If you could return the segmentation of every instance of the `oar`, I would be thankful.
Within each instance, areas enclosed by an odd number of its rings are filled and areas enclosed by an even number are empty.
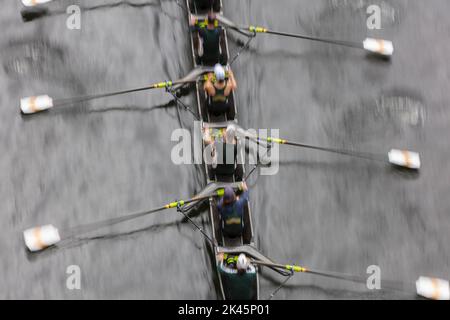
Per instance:
[[[198,77],[209,69],[198,68],[193,70],[185,77],[179,80],[159,82],[154,84],[143,87],[107,93],[97,94],[61,99],[54,99],[48,95],[44,95],[22,98],[20,102],[20,108],[23,114],[32,114],[52,108],[86,101],[135,92],[164,88],[176,88],[183,84],[196,82]]]
[[[239,26],[221,15],[217,15],[217,19],[224,25],[236,30],[245,30],[255,34],[259,33],[263,33],[287,37],[303,39],[314,41],[355,48],[362,49],[368,52],[385,57],[389,57],[393,55],[394,50],[393,43],[390,41],[381,39],[367,38],[362,42],[345,41],[304,35],[284,32],[275,31],[262,27],[250,25],[251,26]]]
[[[212,197],[223,196],[224,192],[224,188],[219,188],[215,192],[202,196],[197,196],[187,200],[182,200],[171,202],[163,206],[148,210],[134,213],[119,217],[97,222],[70,228],[65,231],[66,235],[61,236],[59,230],[52,225],[51,224],[38,227],[34,227],[26,230],[23,233],[26,246],[30,251],[34,252],[43,250],[48,247],[56,244],[63,240],[67,240],[86,233],[108,226],[114,225],[168,209],[181,207],[190,203],[204,200]]]
[[[391,149],[387,156],[380,154],[369,153],[343,149],[324,147],[301,143],[278,138],[270,137],[265,138],[265,137],[256,136],[246,133],[247,137],[270,143],[275,143],[279,144],[311,149],[345,155],[359,158],[369,160],[387,162],[393,165],[419,171],[421,164],[420,157],[418,153],[412,151],[395,149]]]
[[[450,287],[448,281],[440,279],[421,276],[416,282],[416,293],[421,296],[431,299],[438,300],[450,300]],[[285,265],[281,264],[264,262],[256,260],[251,260],[254,264],[272,268],[276,268],[293,272],[302,273],[307,273],[325,277],[349,281],[366,284],[367,282],[367,278],[361,276],[335,272],[325,271],[320,271],[296,265]],[[389,286],[385,286],[386,289],[401,291],[405,290],[405,284],[398,281],[384,281],[385,283],[389,283]]]

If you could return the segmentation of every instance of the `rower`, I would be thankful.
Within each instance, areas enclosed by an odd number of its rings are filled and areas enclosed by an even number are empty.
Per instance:
[[[238,274],[243,275],[250,271],[254,270],[254,267],[250,264],[250,260],[247,258],[245,254],[241,253],[238,257],[236,266],[238,271]]]
[[[258,299],[258,291],[256,283],[257,271],[255,267],[250,263],[250,259],[244,254],[220,253],[216,256],[219,274],[223,284],[224,292],[226,298],[232,298],[238,300]]]
[[[235,124],[229,124],[226,129],[222,128],[216,130],[209,128],[203,128],[203,141],[205,145],[205,161],[209,166],[210,164],[213,171],[208,175],[212,176],[214,175],[227,176],[234,176],[234,181],[242,181],[243,173],[243,165],[237,163],[238,148],[237,133],[237,129]]]
[[[239,254],[239,256],[229,254],[225,253],[226,254],[222,253],[218,255],[218,260],[220,261],[219,265],[221,269],[225,272],[230,273],[236,273],[239,275],[243,275],[247,273],[251,273],[255,272],[255,267],[250,263],[250,259],[243,253]]]
[[[219,116],[228,112],[231,106],[229,99],[233,91],[237,88],[237,84],[233,73],[231,69],[228,70],[228,78],[227,80],[225,68],[220,64],[216,64],[214,68],[214,73],[209,73],[207,76],[207,80],[205,81],[204,88],[208,96],[208,111],[209,111],[216,116]]]
[[[248,188],[245,182],[242,183],[243,190],[242,194],[238,197],[232,187],[228,186],[224,188],[224,195],[217,205],[218,211],[219,211],[222,223],[222,231],[225,236],[231,238],[236,238],[241,236],[243,232],[244,226],[244,215],[245,207],[248,203],[248,199],[249,195]]]
[[[236,135],[236,126],[233,124],[229,124],[226,129],[223,137],[223,141],[216,141],[215,147],[216,151],[217,164],[215,170],[216,174],[224,176],[233,176],[234,174],[235,181],[241,181],[243,177],[243,166],[237,162],[238,148],[238,143]]]
[[[195,7],[199,10],[204,11],[208,10],[212,10],[216,11],[216,12],[220,10],[220,0],[194,0]]]
[[[210,12],[206,21],[206,24],[199,21],[192,15],[190,23],[191,27],[191,31],[198,32],[199,38],[198,52],[198,56],[200,61],[203,65],[212,66],[219,62],[226,63],[224,56],[221,52],[221,38],[222,30],[220,26],[219,28],[218,22],[214,13]]]

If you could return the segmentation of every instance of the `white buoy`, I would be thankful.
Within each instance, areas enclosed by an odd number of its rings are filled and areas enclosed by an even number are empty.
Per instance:
[[[388,153],[389,161],[390,163],[399,166],[405,167],[411,169],[417,170],[420,169],[421,165],[420,157],[418,153],[406,150],[403,150],[393,149]]]
[[[31,114],[49,109],[53,107],[53,99],[47,95],[40,95],[42,96],[37,96],[22,98],[20,102],[20,106],[21,110],[24,114]]]
[[[23,233],[26,246],[30,251],[34,252],[42,250],[48,247],[57,243],[61,240],[58,229],[51,225],[47,225],[28,229],[23,232]]]
[[[450,288],[449,281],[444,280],[440,279],[420,276],[416,283],[417,294],[426,298],[436,300],[450,300]]]
[[[53,0],[22,0],[23,5],[30,7],[35,6],[37,5],[46,3],[51,1]]]
[[[394,49],[393,43],[391,41],[385,40],[380,39],[366,38],[363,43],[364,49],[373,53],[374,53],[388,57],[393,55]]]

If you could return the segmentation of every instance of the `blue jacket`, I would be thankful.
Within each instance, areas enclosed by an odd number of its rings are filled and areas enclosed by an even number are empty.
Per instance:
[[[240,196],[233,204],[225,205],[223,203],[223,199],[220,200],[217,206],[223,223],[223,230],[228,236],[233,237],[241,236],[244,225],[243,219],[245,207],[247,205],[249,197],[249,191],[244,191]]]

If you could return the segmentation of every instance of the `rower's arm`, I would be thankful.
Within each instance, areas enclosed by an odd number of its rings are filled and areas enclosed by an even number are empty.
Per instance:
[[[190,30],[193,32],[198,31],[200,29],[198,24],[198,20],[193,16],[191,16],[191,19],[189,25],[190,23]]]
[[[249,197],[249,192],[250,191],[246,190],[244,191],[243,191],[241,195],[240,195],[238,200],[237,201],[240,205],[244,205],[247,201],[248,203]]]
[[[232,91],[236,90],[237,86],[236,79],[234,76],[233,71],[229,70],[231,71],[228,71],[228,82],[227,87],[225,91],[225,95],[228,96],[230,95]]]
[[[210,96],[214,96],[216,93],[214,86],[211,79],[212,78],[212,74],[208,74],[207,80],[205,81],[204,85],[204,89],[207,93]]]

